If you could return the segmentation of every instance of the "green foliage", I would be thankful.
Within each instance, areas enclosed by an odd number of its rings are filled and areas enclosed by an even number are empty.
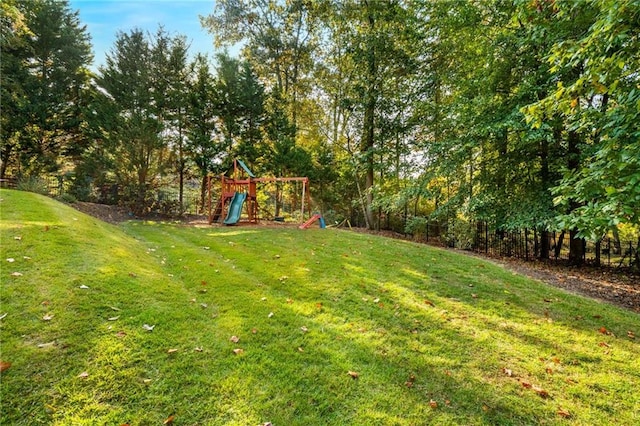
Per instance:
[[[78,13],[70,10],[68,1],[36,0],[25,2],[10,1],[2,5],[2,85],[1,138],[2,166],[0,174],[3,178],[8,166],[12,165],[22,173],[34,175],[56,171],[62,166],[64,155],[70,155],[76,146],[84,143],[81,136],[83,94],[86,89],[89,76],[87,69],[92,59],[88,34],[85,27],[80,25]]]
[[[72,204],[77,202],[78,201],[76,197],[72,194],[70,193],[64,193],[56,197],[56,201],[57,200],[66,204]]]
[[[45,179],[37,176],[20,177],[15,187],[19,190],[36,193],[43,195],[48,195],[49,193],[48,185]]]

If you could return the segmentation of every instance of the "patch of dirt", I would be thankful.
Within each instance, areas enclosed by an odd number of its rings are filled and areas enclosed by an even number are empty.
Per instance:
[[[129,220],[135,219],[135,216],[124,207],[78,201],[70,205],[75,209],[89,215],[97,218],[105,222],[115,224]]]
[[[601,267],[587,266],[577,267],[557,262],[525,261],[518,259],[503,258],[490,260],[512,271],[541,281],[553,286],[565,289],[567,291],[607,302],[620,307],[640,313],[640,276],[634,274],[628,270],[621,270],[614,267]]]

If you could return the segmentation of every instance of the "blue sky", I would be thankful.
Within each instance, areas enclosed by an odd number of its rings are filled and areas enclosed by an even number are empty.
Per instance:
[[[192,56],[199,52],[208,54],[212,58],[214,52],[213,37],[200,26],[199,15],[207,15],[214,11],[215,0],[69,0],[70,9],[79,11],[81,22],[87,26],[87,30],[91,34],[94,53],[94,70],[104,63],[106,54],[113,46],[118,31],[127,32],[134,28],[140,28],[154,33],[161,23],[170,34],[183,34],[191,44],[190,52]]]

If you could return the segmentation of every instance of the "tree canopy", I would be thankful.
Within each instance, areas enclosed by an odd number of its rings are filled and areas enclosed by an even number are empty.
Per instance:
[[[22,3],[11,0],[2,3],[2,174],[26,175],[73,170],[79,182],[116,182],[129,190],[126,200],[143,211],[153,204],[148,195],[157,187],[171,181],[182,189],[185,177],[198,176],[204,186],[207,174],[224,172],[234,157],[241,157],[262,174],[300,174],[313,177],[317,206],[335,219],[345,218],[371,228],[400,228],[421,216],[454,233],[460,224],[483,221],[498,232],[526,228],[541,233],[568,231],[574,261],[579,262],[583,238],[595,241],[623,226],[637,229],[640,224],[640,54],[639,50],[640,4],[637,0],[572,0],[461,1],[393,0],[388,1],[222,0],[201,21],[219,47],[243,46],[239,58],[224,52],[209,57],[190,51],[185,36],[168,34],[160,27],[154,35],[137,30],[119,34],[104,66],[93,76],[86,70],[91,60],[89,35],[67,2],[43,0]],[[542,249],[542,257],[548,256],[550,246]]]

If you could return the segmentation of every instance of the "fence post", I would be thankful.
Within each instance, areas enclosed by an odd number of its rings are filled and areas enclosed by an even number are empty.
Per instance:
[[[525,260],[528,261],[529,261],[528,250],[528,230],[529,229],[525,228]]]

